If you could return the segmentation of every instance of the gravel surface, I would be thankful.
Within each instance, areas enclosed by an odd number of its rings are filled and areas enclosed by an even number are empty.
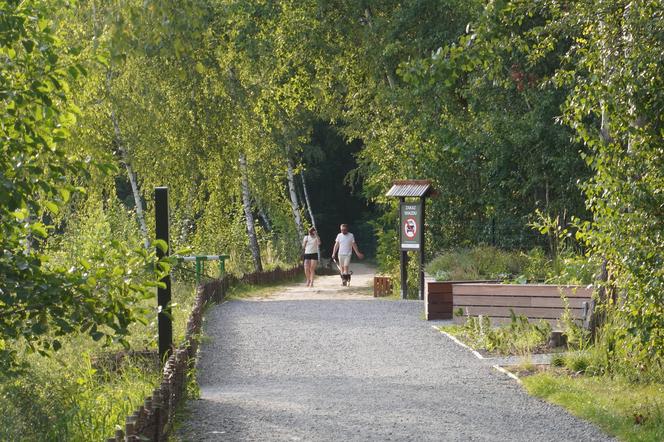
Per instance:
[[[249,301],[226,302],[208,310],[198,369],[201,399],[187,402],[186,421],[178,431],[179,439],[189,441],[457,441],[597,441],[610,439],[593,426],[575,418],[560,408],[528,396],[517,383],[460,347],[423,320],[421,302],[378,300],[364,296],[356,299]]]

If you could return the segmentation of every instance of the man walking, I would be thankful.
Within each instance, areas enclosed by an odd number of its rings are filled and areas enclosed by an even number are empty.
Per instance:
[[[358,250],[353,234],[349,232],[347,224],[341,224],[339,233],[336,238],[334,247],[331,258],[336,259],[338,253],[339,264],[341,271],[342,285],[345,286],[349,284],[351,273],[349,269],[352,253],[354,251],[359,259],[363,259],[364,255]]]

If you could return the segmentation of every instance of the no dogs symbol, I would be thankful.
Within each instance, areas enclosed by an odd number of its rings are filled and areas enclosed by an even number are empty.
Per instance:
[[[404,224],[403,227],[405,236],[409,239],[414,239],[416,236],[418,228],[416,219],[415,218],[409,217],[404,220]]]

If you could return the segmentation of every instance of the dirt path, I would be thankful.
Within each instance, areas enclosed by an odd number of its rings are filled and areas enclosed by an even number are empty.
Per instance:
[[[341,285],[341,280],[339,275],[327,276],[317,276],[315,280],[314,287],[307,287],[305,282],[289,286],[265,296],[247,298],[248,301],[275,301],[298,300],[368,300],[373,299],[372,294],[372,288],[373,278],[375,271],[375,267],[362,263],[352,263],[351,268],[353,272],[350,287],[345,287]]]

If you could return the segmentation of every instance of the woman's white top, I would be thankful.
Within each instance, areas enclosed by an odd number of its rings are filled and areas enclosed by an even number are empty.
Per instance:
[[[311,254],[318,253],[319,249],[319,245],[320,239],[310,235],[306,235],[303,240],[304,254]]]

